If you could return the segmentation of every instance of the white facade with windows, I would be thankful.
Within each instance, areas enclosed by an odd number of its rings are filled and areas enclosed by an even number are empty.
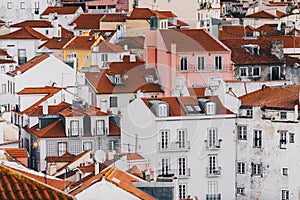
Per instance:
[[[145,103],[143,99],[137,99],[122,110],[121,128],[122,126],[121,141],[122,144],[129,144],[130,151],[134,151],[134,145],[138,145],[138,150],[144,157],[148,159],[155,169],[156,175],[174,174],[178,179],[179,188],[178,194],[180,198],[187,198],[189,194],[192,197],[196,196],[200,199],[234,199],[234,170],[235,149],[234,140],[235,118],[235,114],[193,114],[181,116],[170,116],[170,110],[174,109],[171,104],[166,104],[166,112],[161,110],[160,106],[165,104],[163,102],[158,103],[158,107],[150,109]],[[193,105],[186,105],[187,112],[196,113],[198,109]],[[128,146],[124,145],[122,151],[128,152]],[[157,114],[152,113],[155,109]]]

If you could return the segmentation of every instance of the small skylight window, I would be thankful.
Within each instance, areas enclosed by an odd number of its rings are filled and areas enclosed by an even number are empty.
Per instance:
[[[93,37],[92,37],[88,39],[88,41],[92,41],[93,39]]]
[[[195,110],[200,112],[201,110],[201,108],[197,105],[194,106]]]
[[[57,42],[61,42],[62,40],[60,37],[57,41]]]
[[[186,107],[189,112],[193,112],[193,108],[189,105],[186,106]]]
[[[107,37],[111,35],[113,33],[111,32],[106,32],[102,35],[106,37]]]

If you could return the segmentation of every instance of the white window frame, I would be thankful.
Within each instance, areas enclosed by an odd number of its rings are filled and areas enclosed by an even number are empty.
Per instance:
[[[263,138],[262,139],[263,135],[263,134],[262,130],[255,129],[254,131],[253,129],[253,147],[256,148],[262,148]]]
[[[202,71],[205,70],[205,57],[203,56],[198,56],[197,61],[197,69],[198,71]]]
[[[103,62],[107,62],[108,60],[108,54],[106,53],[102,54],[101,55],[101,61]]]
[[[187,56],[184,56],[180,57],[180,71],[183,72],[187,72],[188,70],[188,57]]]
[[[261,75],[261,68],[257,66],[255,67],[253,67],[252,70],[252,76],[255,77],[260,77]],[[255,68],[256,69],[258,69],[258,75],[254,75]]]
[[[285,120],[287,119],[287,112],[285,111],[281,111],[280,114],[280,119]]]
[[[247,140],[247,126],[243,125],[238,125],[238,139],[241,140]]]
[[[96,135],[104,135],[105,131],[104,132],[105,128],[105,120],[101,119],[97,119],[99,120],[96,120]]]
[[[183,176],[187,175],[187,157],[182,156],[184,157],[179,157],[178,160],[178,174],[179,176]]]
[[[79,120],[70,120],[70,136],[79,136]]]
[[[207,103],[206,104],[206,114],[215,114],[216,108],[216,104],[213,102],[209,102]]]
[[[25,9],[25,2],[20,2],[20,9]]]
[[[282,175],[284,176],[288,176],[288,171],[289,171],[287,167],[283,167],[282,170]]]
[[[110,96],[110,108],[117,108],[118,106],[118,97],[116,96]]]
[[[161,158],[161,171],[163,175],[168,174],[170,171],[170,158],[168,158],[164,157],[166,158]]]
[[[187,195],[186,196],[187,192],[187,184],[179,184],[179,199],[185,199]]]
[[[260,164],[254,163],[252,165],[252,175],[255,176],[262,176],[263,174],[263,170],[261,162]]]
[[[289,196],[289,190],[282,190],[281,193],[281,199],[284,200],[289,200],[290,199]]]
[[[242,77],[247,77],[248,75],[248,68],[246,67],[240,67],[239,70],[239,76]],[[244,72],[241,70],[246,70]],[[243,76],[243,74],[244,74],[244,75]]]
[[[164,150],[168,149],[169,145],[169,143],[170,131],[168,130],[161,130],[160,133],[160,147],[163,151]]]
[[[60,156],[64,155],[67,151],[67,142],[58,142],[57,145],[57,152],[58,156]]]
[[[223,64],[222,63],[223,59],[222,56],[215,56],[215,70],[222,70],[223,68]]]
[[[289,143],[295,143],[295,133],[289,133]]]
[[[91,150],[92,152],[93,148],[93,142],[91,141],[83,141],[83,148],[82,146],[83,150],[84,151]]]
[[[241,195],[245,195],[245,187],[237,187],[237,194]]]
[[[177,130],[178,140],[178,147],[181,148],[186,148],[187,138],[187,130],[185,129],[179,129]]]
[[[208,156],[208,173],[211,174],[215,174],[218,169],[219,171],[218,166],[218,156],[216,154],[212,154]]]
[[[246,163],[244,162],[237,162],[237,174],[245,174],[246,172]]]
[[[12,3],[14,2],[7,2],[7,9],[12,9],[13,5]]]
[[[159,104],[158,107],[158,113],[159,117],[164,117],[168,116],[168,108],[166,104]]]
[[[207,145],[210,149],[211,148],[217,147],[218,143],[218,137],[217,128],[208,128],[207,131]]]

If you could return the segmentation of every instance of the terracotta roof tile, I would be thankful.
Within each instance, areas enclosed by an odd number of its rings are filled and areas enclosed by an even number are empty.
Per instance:
[[[68,6],[66,7],[47,7],[46,10],[40,15],[49,15],[51,13],[57,13],[59,15],[66,15],[75,14],[76,12],[80,7],[76,6]]]
[[[69,107],[64,110],[62,110],[59,114],[65,117],[82,116],[102,116],[109,115],[106,113],[101,111],[99,108],[90,106],[86,108],[81,106],[77,106],[79,107]]]
[[[1,39],[35,39],[46,40],[50,39],[40,33],[36,31],[29,27],[24,27],[26,28],[22,28],[11,33],[5,35],[1,35],[0,38]]]
[[[176,44],[177,52],[201,52],[205,51],[209,52],[222,51],[229,51],[225,46],[205,30],[203,29],[178,29],[174,30],[159,30],[163,38],[164,42],[166,45],[168,51],[170,52],[171,50],[171,45],[172,43]]]
[[[222,30],[219,31],[219,38],[220,40],[229,39],[240,39],[244,37],[245,37],[245,31],[244,26],[240,25],[236,26],[238,25],[232,26],[234,25],[222,25]]]
[[[100,29],[100,19],[105,15],[103,14],[88,14],[84,13],[84,14],[79,15],[76,19],[69,24],[69,25],[73,26],[72,25],[76,24],[75,30],[82,29]]]
[[[136,20],[136,19],[140,20],[141,19],[148,20],[152,17],[150,16],[156,16],[161,19],[165,19],[178,17],[171,11],[162,11],[152,10],[148,8],[134,8],[133,10],[128,17],[128,19],[132,20]]]
[[[45,160],[49,163],[54,162],[69,162],[73,161],[76,156],[68,152],[67,152],[61,156],[46,156]]]
[[[144,63],[140,61],[134,62],[125,61],[123,62],[114,62],[109,64],[110,68],[99,72],[85,72],[86,78],[92,86],[96,89],[97,93],[103,94],[122,93],[135,93],[139,90],[143,92],[163,92],[159,83],[151,82],[146,82],[145,76],[153,75],[154,80],[158,80],[157,79],[156,73],[154,69],[146,69]],[[118,74],[123,77],[128,77],[124,80],[124,84],[118,84],[114,85],[108,78],[107,75],[115,75]]]
[[[127,18],[127,15],[125,14],[107,14],[99,21],[104,22],[125,22]]]
[[[190,96],[201,97],[205,96],[205,93],[206,87],[196,87],[192,88],[188,88],[188,89]]]
[[[13,200],[22,199],[58,199],[62,200],[75,199],[75,198],[56,189],[47,182],[47,184],[40,182],[45,178],[43,177],[40,179],[36,176],[33,177],[28,173],[13,169],[0,164],[0,199],[9,199]],[[47,179],[47,181],[56,181],[60,185],[64,185],[63,183],[57,180],[53,180]]]
[[[300,37],[288,35],[282,35],[280,36],[268,36],[260,37],[264,40],[273,41],[271,40],[276,40],[283,41],[283,44],[284,48],[300,48]]]
[[[121,130],[120,126],[119,126],[116,124],[112,122],[109,122],[109,136],[120,136],[121,134]]]
[[[245,18],[269,18],[273,19],[276,18],[280,18],[286,16],[286,14],[280,11],[276,10],[275,13],[277,14],[273,15],[275,14],[271,14],[273,13],[269,11],[269,12],[265,10],[261,10],[261,11],[251,14],[245,16]]]
[[[62,26],[60,25],[59,25],[61,28],[61,37],[64,38],[72,38],[74,35],[75,34],[71,31],[70,31]]]
[[[272,64],[276,63],[280,64],[283,62],[275,56],[270,54],[270,41],[269,41],[262,38],[261,39],[255,40],[234,39],[228,40],[222,40],[222,41],[232,52],[232,60],[235,64],[236,65],[241,65],[250,64],[254,65],[261,64]],[[252,55],[242,46],[245,45],[250,45],[250,44],[254,45],[258,45],[260,47],[259,54],[260,55]]]
[[[0,56],[2,56],[11,57],[6,50],[2,49],[0,49]]]
[[[263,108],[268,108],[287,109],[289,110],[294,108],[295,105],[299,105],[299,98],[300,86],[298,85],[292,85],[294,86],[272,87],[263,87],[265,88],[248,94],[247,94],[240,97],[242,107],[243,106],[259,106]]]
[[[98,44],[99,50],[98,52],[101,53],[121,53],[126,51],[121,47],[118,45],[116,45],[106,41],[102,41]]]
[[[144,176],[142,171],[135,165],[133,167],[126,171],[129,173],[140,178],[144,178],[142,177]]]
[[[13,60],[1,59],[0,60],[0,64],[7,64],[11,63],[15,63],[17,62]]]
[[[62,50],[64,46],[65,45],[72,39],[70,38],[64,38],[54,37],[52,38],[45,43],[40,46],[39,47],[39,48],[46,47],[49,49],[60,49]]]
[[[24,148],[1,148],[1,149],[6,151],[11,157],[16,158],[27,158],[29,155],[26,149]]]
[[[95,39],[95,37],[91,36],[75,36],[74,38],[67,43],[64,47],[64,49],[78,49],[76,50],[82,49],[87,50],[85,49],[90,49],[93,47],[91,46],[97,45],[99,40]]]
[[[117,43],[117,45],[124,47],[124,45],[127,45],[128,47],[128,49],[144,49],[144,45],[145,37],[141,36],[137,36],[139,37],[127,37],[123,40]]]
[[[277,30],[278,24],[265,24],[255,29],[257,31],[262,35],[281,35],[281,31]]]
[[[60,119],[41,129],[39,129],[39,125],[38,124],[30,128],[27,126],[24,127],[24,130],[34,135],[39,138],[62,138],[67,137],[65,132],[65,128],[64,127],[61,119]]]
[[[26,20],[15,24],[13,24],[9,27],[23,27],[40,28],[53,28],[53,26],[50,21],[44,20]]]

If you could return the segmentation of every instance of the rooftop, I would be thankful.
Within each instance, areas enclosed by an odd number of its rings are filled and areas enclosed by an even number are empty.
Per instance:
[[[23,28],[22,28],[13,32],[9,33],[5,35],[1,35],[0,38],[1,39],[35,39],[42,40],[46,40],[50,39],[40,33],[29,27],[25,27]]]
[[[52,13],[57,13],[59,15],[64,15],[75,14],[76,12],[80,7],[76,6],[59,7],[52,7],[50,6],[46,8],[46,10],[40,15],[48,15]]]
[[[23,27],[40,28],[53,28],[53,26],[50,21],[44,20],[26,20],[15,24],[13,24],[9,27],[19,28]]]

